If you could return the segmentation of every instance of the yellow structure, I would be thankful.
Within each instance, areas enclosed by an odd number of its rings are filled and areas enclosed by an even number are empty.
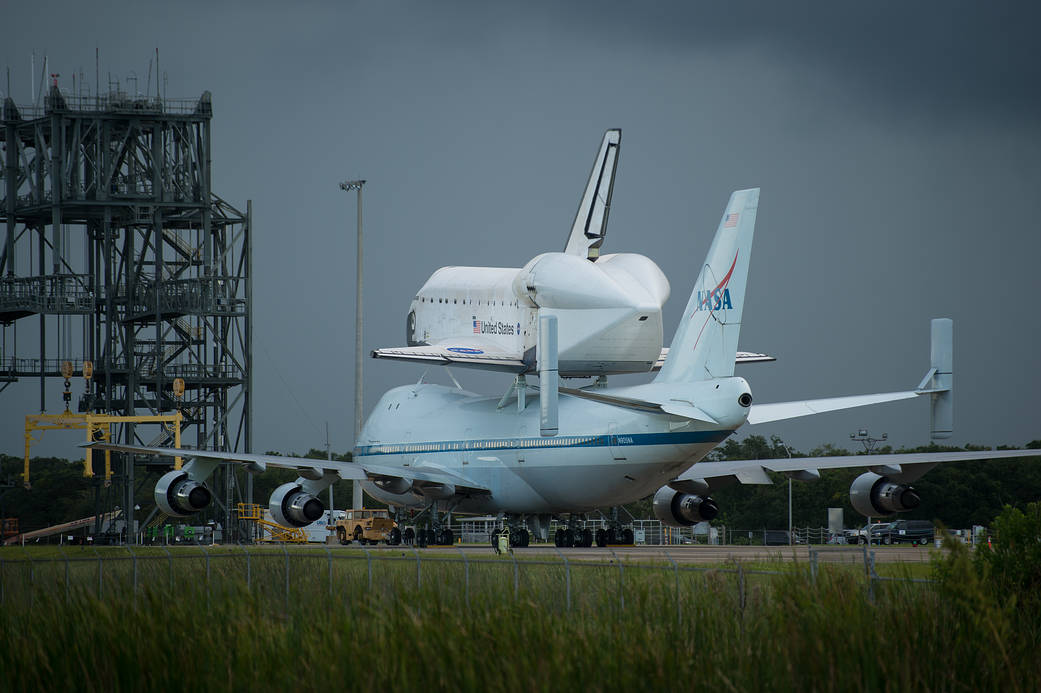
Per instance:
[[[302,528],[288,528],[271,521],[264,516],[263,511],[264,506],[258,504],[238,503],[236,509],[237,514],[241,520],[247,520],[255,522],[261,527],[262,534],[258,541],[292,543],[307,543],[307,535]],[[266,531],[267,536],[262,535]]]
[[[167,415],[122,416],[90,413],[74,414],[68,409],[71,398],[69,380],[73,374],[73,364],[66,360],[60,367],[65,380],[65,391],[63,397],[66,404],[65,411],[58,415],[38,414],[25,416],[25,453],[23,475],[23,484],[26,489],[30,489],[30,447],[41,439],[33,435],[35,431],[58,430],[76,430],[85,429],[87,442],[103,441],[111,442],[111,425],[127,423],[161,423],[173,434],[175,447],[181,448],[181,424],[184,418],[180,411]],[[84,462],[84,477],[93,477],[92,450],[87,448]],[[111,452],[105,451],[105,486],[111,485]],[[184,393],[184,381],[178,377],[173,384],[174,395],[179,397]],[[83,377],[89,382],[92,376],[92,361],[86,361],[83,365]],[[182,457],[175,457],[174,469],[181,469]]]

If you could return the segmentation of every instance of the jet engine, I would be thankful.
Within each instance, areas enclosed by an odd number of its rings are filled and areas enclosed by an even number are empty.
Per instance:
[[[285,527],[301,527],[312,523],[322,517],[325,510],[323,503],[315,496],[302,490],[300,484],[292,482],[279,486],[272,495],[269,502],[269,509],[275,522]]]
[[[677,527],[691,526],[699,522],[713,520],[717,515],[719,510],[714,500],[706,496],[679,492],[665,485],[657,491],[653,500],[653,511],[656,518],[668,526]]]
[[[892,482],[888,477],[869,472],[865,472],[854,481],[850,488],[850,501],[855,510],[866,517],[883,516],[911,510],[919,506],[921,498],[912,486]]]
[[[206,508],[210,504],[212,497],[210,490],[201,482],[191,479],[186,471],[180,470],[173,470],[161,477],[154,490],[154,497],[158,507],[168,515],[175,517],[187,517]]]

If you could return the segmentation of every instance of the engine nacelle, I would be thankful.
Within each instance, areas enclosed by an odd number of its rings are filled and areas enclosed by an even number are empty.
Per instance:
[[[454,484],[448,483],[443,483],[427,482],[415,487],[418,493],[431,500],[446,500],[452,498],[456,493],[456,488]]]
[[[710,521],[718,515],[719,510],[714,500],[706,496],[679,492],[665,485],[656,492],[653,501],[653,511],[656,518],[666,525],[674,527],[688,527],[703,521]]]
[[[271,496],[269,503],[269,509],[273,519],[277,523],[286,527],[302,527],[312,523],[322,517],[325,509],[324,504],[315,496],[302,490],[299,484],[291,482],[278,487]]]
[[[376,479],[373,481],[374,485],[381,490],[394,495],[401,495],[411,491],[413,487],[413,483],[409,480],[399,477],[386,477],[388,478]]]
[[[187,517],[206,508],[212,500],[212,495],[209,489],[201,482],[193,480],[189,477],[188,473],[182,470],[173,470],[162,476],[156,486],[154,492],[154,497],[158,507],[169,516],[178,517]]]
[[[918,507],[920,503],[920,497],[912,486],[893,482],[887,477],[869,471],[857,477],[850,488],[850,501],[855,510],[866,517],[883,516],[911,510]]]

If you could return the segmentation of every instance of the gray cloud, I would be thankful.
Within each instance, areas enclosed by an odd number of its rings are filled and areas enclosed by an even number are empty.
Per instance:
[[[350,448],[352,421],[354,206],[335,184],[344,178],[365,177],[367,348],[402,344],[407,302],[431,272],[445,264],[520,266],[538,252],[561,249],[601,133],[608,127],[624,128],[619,174],[605,251],[641,252],[660,264],[673,285],[666,315],[668,341],[730,190],[759,184],[763,190],[741,347],[775,353],[778,363],[744,368],[758,402],[902,389],[916,385],[927,367],[929,317],[955,317],[957,442],[1022,443],[1041,436],[1035,420],[1041,383],[1033,346],[1041,337],[1037,315],[1041,160],[1034,6],[1009,3],[629,3],[310,3],[287,8],[276,3],[81,6],[67,3],[19,5],[7,14],[24,30],[0,48],[18,102],[28,101],[29,52],[47,50],[63,84],[80,65],[93,85],[94,45],[101,46],[102,73],[143,75],[157,45],[172,97],[214,92],[214,189],[237,206],[253,198],[256,230],[257,449],[303,450],[321,443],[329,419],[335,449]],[[860,426],[888,432],[895,444],[921,444],[927,435],[927,405],[913,402],[753,429],[757,434],[779,433],[799,447],[842,440]],[[21,419],[36,396],[33,382],[0,393],[0,439],[9,453],[21,447]],[[366,405],[389,387],[419,379],[419,367],[366,361]],[[501,376],[457,373],[465,387],[496,394],[508,385]],[[71,440],[41,450],[72,456]]]

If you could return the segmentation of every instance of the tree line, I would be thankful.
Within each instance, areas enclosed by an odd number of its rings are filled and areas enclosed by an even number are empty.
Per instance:
[[[921,506],[901,517],[930,520],[954,529],[990,524],[1006,505],[1021,509],[1041,498],[1041,440],[1034,440],[1024,447],[1039,450],[1039,457],[939,464],[914,484],[921,496]],[[31,491],[21,485],[22,458],[0,454],[0,481],[8,482],[0,491],[0,515],[18,518],[21,531],[28,531],[90,516],[123,504],[120,480],[105,488],[99,475],[92,480],[83,476],[83,463],[52,457],[39,457],[31,459]],[[788,486],[785,475],[770,473],[773,485],[734,485],[712,493],[721,510],[714,523],[741,530],[787,528]],[[793,525],[818,527],[827,525],[827,507],[843,507],[846,526],[857,526],[865,521],[849,504],[849,486],[865,469],[822,470],[819,481],[792,483]],[[729,439],[708,457],[715,461],[788,458],[789,450],[779,437],[748,436],[741,440]],[[154,465],[138,469],[135,475],[135,501],[143,509],[139,521],[155,506],[151,490],[166,468]],[[296,479],[295,471],[272,469],[253,477],[254,499],[263,505],[277,486]],[[907,449],[879,448],[881,454],[985,449],[980,447],[957,448],[932,445]],[[792,457],[857,454],[826,444],[804,453],[791,449]],[[341,481],[334,485],[334,500],[338,509],[350,505],[351,482]],[[652,518],[650,496],[625,507],[636,518]],[[223,513],[215,504],[197,518],[201,522],[211,518],[221,522]],[[304,457],[326,459],[326,451],[312,448]],[[332,454],[334,460],[351,461],[351,452]],[[113,469],[122,471],[122,460],[114,454]],[[384,507],[367,497],[368,507]],[[243,501],[240,481],[235,500]]]

